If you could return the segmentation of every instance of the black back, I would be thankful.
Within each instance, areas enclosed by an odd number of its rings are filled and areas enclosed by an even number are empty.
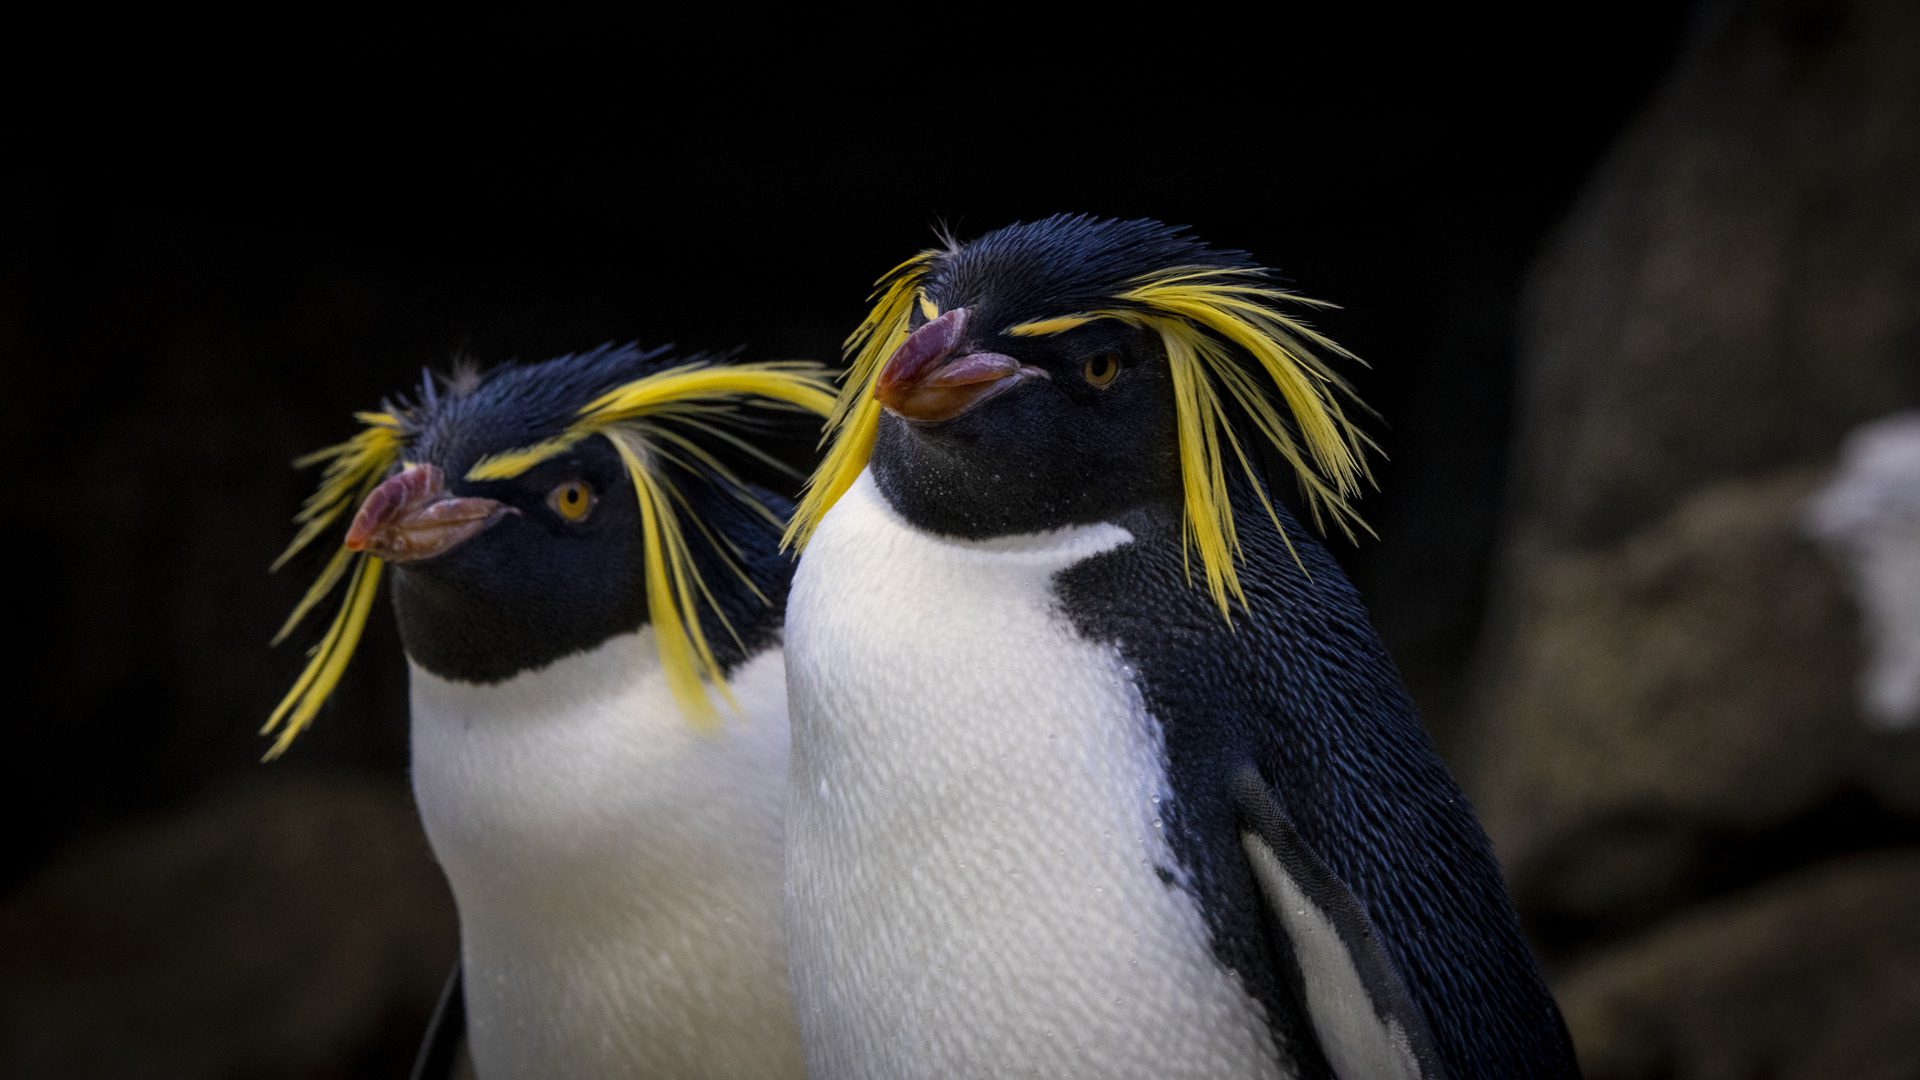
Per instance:
[[[1209,921],[1215,953],[1267,1007],[1281,1047],[1292,1047],[1306,1075],[1327,1074],[1306,1025],[1295,969],[1273,927],[1243,852],[1228,780],[1249,757],[1280,799],[1302,837],[1362,902],[1427,1018],[1450,1073],[1456,1077],[1554,1077],[1578,1075],[1571,1042],[1521,932],[1488,840],[1426,734],[1396,672],[1347,579],[1324,549],[1289,517],[1282,516],[1304,569],[1288,551],[1248,492],[1235,505],[1257,507],[1238,521],[1248,557],[1239,575],[1248,597],[1228,628],[1207,592],[1186,580],[1175,506],[1143,507],[1117,520],[1137,541],[1063,571],[1058,583],[1066,615],[1085,638],[1114,644],[1134,667],[1147,704],[1164,729],[1174,799],[1165,812],[1169,838]]]

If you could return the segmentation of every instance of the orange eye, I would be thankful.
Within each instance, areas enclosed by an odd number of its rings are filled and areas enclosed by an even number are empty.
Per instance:
[[[583,481],[575,479],[561,483],[550,492],[547,498],[547,504],[554,512],[569,522],[579,522],[585,519],[591,511],[595,502],[592,488]]]
[[[1108,352],[1087,360],[1083,366],[1083,376],[1089,384],[1097,388],[1104,388],[1114,382],[1120,372],[1120,364],[1117,354]]]

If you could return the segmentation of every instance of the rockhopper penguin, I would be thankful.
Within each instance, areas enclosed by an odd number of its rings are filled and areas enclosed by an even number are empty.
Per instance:
[[[1317,522],[1349,530],[1369,442],[1346,415],[1358,403],[1321,357],[1345,353],[1285,312],[1299,303],[1242,253],[1215,249],[1158,222],[1056,216],[921,253],[882,279],[873,313],[848,341],[853,365],[829,426],[838,432],[788,534],[805,547],[788,605],[787,653],[793,744],[787,827],[787,923],[796,1000],[811,1075],[839,1080],[1039,1076],[1100,1078],[1561,1077],[1577,1074],[1564,1024],[1525,944],[1485,835],[1429,741],[1396,672],[1339,566],[1269,493],[1268,461],[1296,482]]]
[[[346,598],[302,677],[268,723],[276,756],[311,719],[339,679],[363,629],[383,566],[393,566],[393,602],[410,667],[412,776],[423,823],[458,907],[462,958],[420,1071],[443,1072],[461,1020],[481,1080],[518,1077],[790,1078],[802,1075],[779,920],[782,798],[789,743],[780,629],[792,564],[778,549],[788,505],[741,476],[757,456],[753,428],[826,411],[832,398],[812,365],[679,359],[628,345],[423,383],[418,399],[360,415],[361,434],[307,459],[327,469],[286,558],[352,522],[282,636],[342,582]]]

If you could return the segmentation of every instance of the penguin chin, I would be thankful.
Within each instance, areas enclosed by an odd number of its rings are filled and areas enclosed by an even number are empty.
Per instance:
[[[1054,387],[1021,383],[982,406],[938,424],[917,423],[886,412],[881,416],[869,468],[886,503],[913,525],[928,532],[972,540],[1045,532],[1065,526],[1109,521],[1145,508],[1163,509],[1177,521],[1181,489],[1177,462],[1170,453],[1141,448],[1128,440],[1102,440],[1099,427],[1075,423],[1051,399]]]

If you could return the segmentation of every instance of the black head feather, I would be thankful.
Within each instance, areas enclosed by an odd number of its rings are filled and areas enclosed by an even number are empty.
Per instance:
[[[447,380],[446,390],[434,392],[430,375],[424,380],[417,402],[402,404],[397,411],[404,420],[408,458],[438,464],[451,475],[462,475],[481,457],[539,443],[558,436],[577,420],[581,408],[614,387],[679,364],[710,361],[709,355],[672,356],[670,345],[646,350],[633,343],[609,344],[534,364],[510,362],[476,374]]]
[[[1149,219],[1115,220],[1080,214],[1065,214],[1005,226],[938,255],[928,268],[924,291],[943,310],[968,306],[982,325],[1002,328],[1027,321],[1115,307],[1117,298],[1141,279],[1177,267],[1258,270],[1250,256],[1243,251],[1215,249],[1188,234],[1188,229]]]

